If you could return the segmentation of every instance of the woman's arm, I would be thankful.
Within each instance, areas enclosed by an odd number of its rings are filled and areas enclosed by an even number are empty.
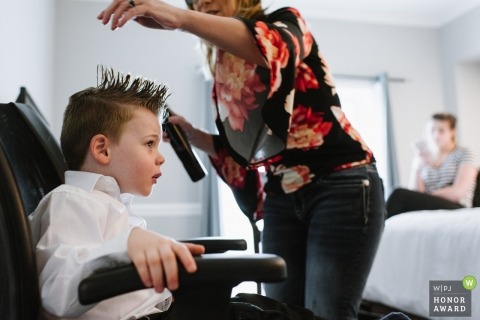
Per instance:
[[[415,156],[415,157],[412,163],[409,182],[409,189],[414,190],[420,192],[424,192],[425,190],[425,186],[420,174],[422,167],[424,164],[423,160],[418,156]]]
[[[254,64],[264,67],[268,67],[267,63],[264,57],[261,53],[251,33],[243,22],[237,19],[229,17],[221,17],[188,10],[182,22],[181,29],[197,36],[223,50]]]
[[[252,35],[242,21],[231,17],[222,17],[180,8],[173,6],[161,1],[153,0],[136,0],[134,8],[128,5],[128,1],[122,0],[114,0],[106,9],[99,14],[97,18],[106,24],[111,20],[111,26],[112,30],[122,27],[130,20],[135,20],[143,26],[152,28],[174,30],[179,29],[195,35],[223,50],[231,53],[250,62],[263,67],[267,67],[266,61],[255,42]]]
[[[438,196],[446,199],[452,201],[457,202],[461,201],[470,190],[477,176],[478,172],[477,168],[472,163],[467,163],[460,166],[459,168],[453,184],[450,186],[439,189],[432,192],[432,195]]]

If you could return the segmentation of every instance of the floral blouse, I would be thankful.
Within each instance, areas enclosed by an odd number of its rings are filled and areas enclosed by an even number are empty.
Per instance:
[[[213,137],[218,158],[211,158],[211,162],[222,179],[230,186],[241,209],[252,220],[262,219],[263,194],[281,194],[292,193],[320,176],[339,170],[373,162],[373,154],[344,115],[330,71],[300,13],[295,8],[282,8],[268,15],[262,20],[241,19],[249,29],[268,64],[268,68],[258,66],[221,50],[217,50],[212,96],[216,111],[215,119],[219,134]],[[264,188],[257,169],[262,166],[266,169],[267,177]]]

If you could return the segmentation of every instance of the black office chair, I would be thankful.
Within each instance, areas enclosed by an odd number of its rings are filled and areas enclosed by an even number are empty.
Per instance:
[[[0,295],[0,319],[40,319],[40,299],[34,251],[32,244],[27,216],[34,210],[43,196],[63,182],[63,173],[67,169],[60,149],[43,118],[36,109],[27,104],[10,103],[0,105]],[[173,293],[175,304],[171,319],[222,320],[226,318],[231,289],[242,281],[269,282],[281,281],[286,278],[286,268],[284,260],[277,256],[264,254],[244,255],[229,255],[214,253],[195,258],[198,268],[197,273],[189,274],[180,267],[180,288]],[[83,280],[79,287],[79,298],[82,304],[95,303],[117,295],[145,288],[132,264],[108,270],[102,270]],[[197,238],[188,241],[204,244],[209,252],[221,252],[232,249],[242,249],[246,245],[243,240],[232,240]]]

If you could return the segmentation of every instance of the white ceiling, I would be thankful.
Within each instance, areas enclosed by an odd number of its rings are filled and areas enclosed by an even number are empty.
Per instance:
[[[473,9],[480,6],[480,0],[262,0],[263,6],[272,9],[287,6],[293,6],[300,10],[305,17],[310,18],[317,18],[382,24],[393,25],[438,28]],[[185,7],[185,0],[162,0],[175,5]],[[79,0],[86,1],[103,2],[107,3],[112,0]]]
[[[293,0],[263,0],[264,5],[272,8],[276,8],[282,6],[293,6],[299,9],[306,17],[313,18],[317,17],[329,19],[366,22],[396,25],[411,26],[430,27],[437,28],[464,14],[470,10],[480,6],[480,0]]]

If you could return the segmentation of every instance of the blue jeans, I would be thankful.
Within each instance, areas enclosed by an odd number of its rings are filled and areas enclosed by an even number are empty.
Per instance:
[[[374,165],[366,165],[343,170],[318,179],[291,194],[283,195],[267,195],[264,206],[264,230],[262,234],[263,252],[276,254],[286,259],[288,276],[285,282],[265,285],[266,295],[271,298],[288,303],[300,305],[312,310],[318,316],[329,320],[356,319],[366,280],[370,271],[383,229],[386,212],[382,182]]]

